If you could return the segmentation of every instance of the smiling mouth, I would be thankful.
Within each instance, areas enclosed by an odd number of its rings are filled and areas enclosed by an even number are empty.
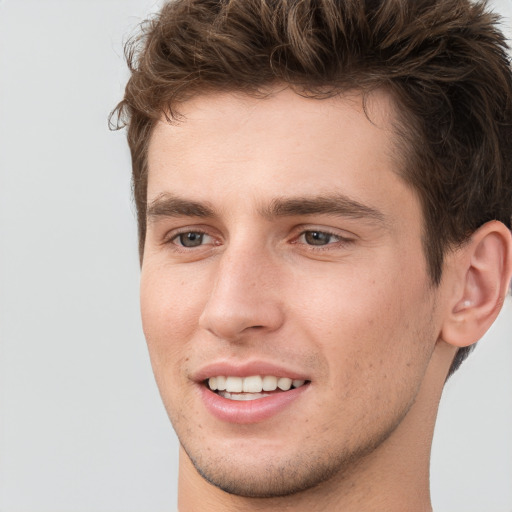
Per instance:
[[[226,376],[219,376],[211,377],[203,382],[212,391],[226,399],[238,401],[244,401],[255,400],[273,395],[271,394],[286,392],[292,389],[296,389],[310,383],[306,380],[292,380],[291,378],[266,375],[266,376],[255,375],[246,377]]]

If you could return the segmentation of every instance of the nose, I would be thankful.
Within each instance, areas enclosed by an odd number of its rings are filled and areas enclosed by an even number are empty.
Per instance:
[[[219,256],[212,280],[211,291],[199,320],[199,326],[207,330],[217,337],[229,341],[241,341],[250,334],[274,332],[280,328],[284,319],[282,304],[279,298],[279,286],[278,267],[264,251],[247,247],[227,249]]]

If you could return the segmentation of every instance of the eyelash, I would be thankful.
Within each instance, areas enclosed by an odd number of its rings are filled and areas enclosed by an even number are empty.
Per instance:
[[[300,243],[297,241],[307,236],[307,234],[311,234],[315,233],[317,234],[326,235],[330,238],[335,238],[336,240],[332,242],[330,240],[328,243],[324,244],[317,245],[309,243],[304,242],[301,244],[307,246],[309,250],[320,251],[332,250],[333,248],[340,247],[344,247],[348,245],[355,240],[349,238],[325,229],[302,229],[298,236],[293,243]]]
[[[183,235],[191,234],[195,234],[203,237],[208,236],[214,239],[214,237],[208,234],[205,230],[199,229],[184,229],[178,232],[174,232],[164,240],[165,244],[174,246],[175,250],[182,252],[187,252],[194,249],[205,246],[203,243],[195,247],[188,247],[175,242],[177,240]]]

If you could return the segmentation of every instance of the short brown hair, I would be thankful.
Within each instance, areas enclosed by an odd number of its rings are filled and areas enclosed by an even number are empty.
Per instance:
[[[485,222],[495,219],[512,228],[512,75],[505,38],[497,27],[499,19],[487,9],[485,2],[473,3],[468,0],[174,0],[166,4],[159,14],[144,23],[139,34],[126,44],[126,55],[131,74],[123,98],[114,111],[118,127],[128,125],[128,140],[132,157],[134,194],[138,217],[140,256],[142,260],[146,227],[147,149],[153,126],[164,114],[170,120],[177,115],[177,105],[191,96],[209,91],[232,90],[258,94],[273,83],[284,83],[306,96],[323,97],[351,89],[367,92],[379,88],[389,91],[396,103],[399,120],[396,130],[407,155],[400,173],[416,191],[421,201],[424,216],[423,243],[430,276],[434,286],[441,282],[444,251],[463,242]],[[459,350],[450,371],[455,370],[467,355],[469,348]]]

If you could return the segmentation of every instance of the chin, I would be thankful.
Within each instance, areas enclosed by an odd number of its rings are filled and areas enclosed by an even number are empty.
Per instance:
[[[242,468],[239,462],[230,462],[226,459],[221,462],[211,460],[206,462],[203,457],[193,458],[189,456],[190,460],[199,474],[209,483],[227,493],[241,497],[256,498],[273,498],[293,495],[313,488],[333,478],[339,471],[339,464],[334,461],[316,461],[312,464],[299,455],[292,460],[280,461],[266,461],[257,465],[249,464]]]
[[[212,485],[231,495],[250,498],[274,498],[290,496],[320,487],[324,488],[331,483],[336,486],[350,477],[367,455],[375,451],[391,434],[394,428],[373,438],[354,449],[339,446],[326,450],[314,445],[304,449],[305,443],[291,455],[278,452],[274,450],[272,455],[260,457],[232,453],[225,451],[222,455],[214,454],[209,450],[190,450],[182,442],[182,447],[199,475]]]

